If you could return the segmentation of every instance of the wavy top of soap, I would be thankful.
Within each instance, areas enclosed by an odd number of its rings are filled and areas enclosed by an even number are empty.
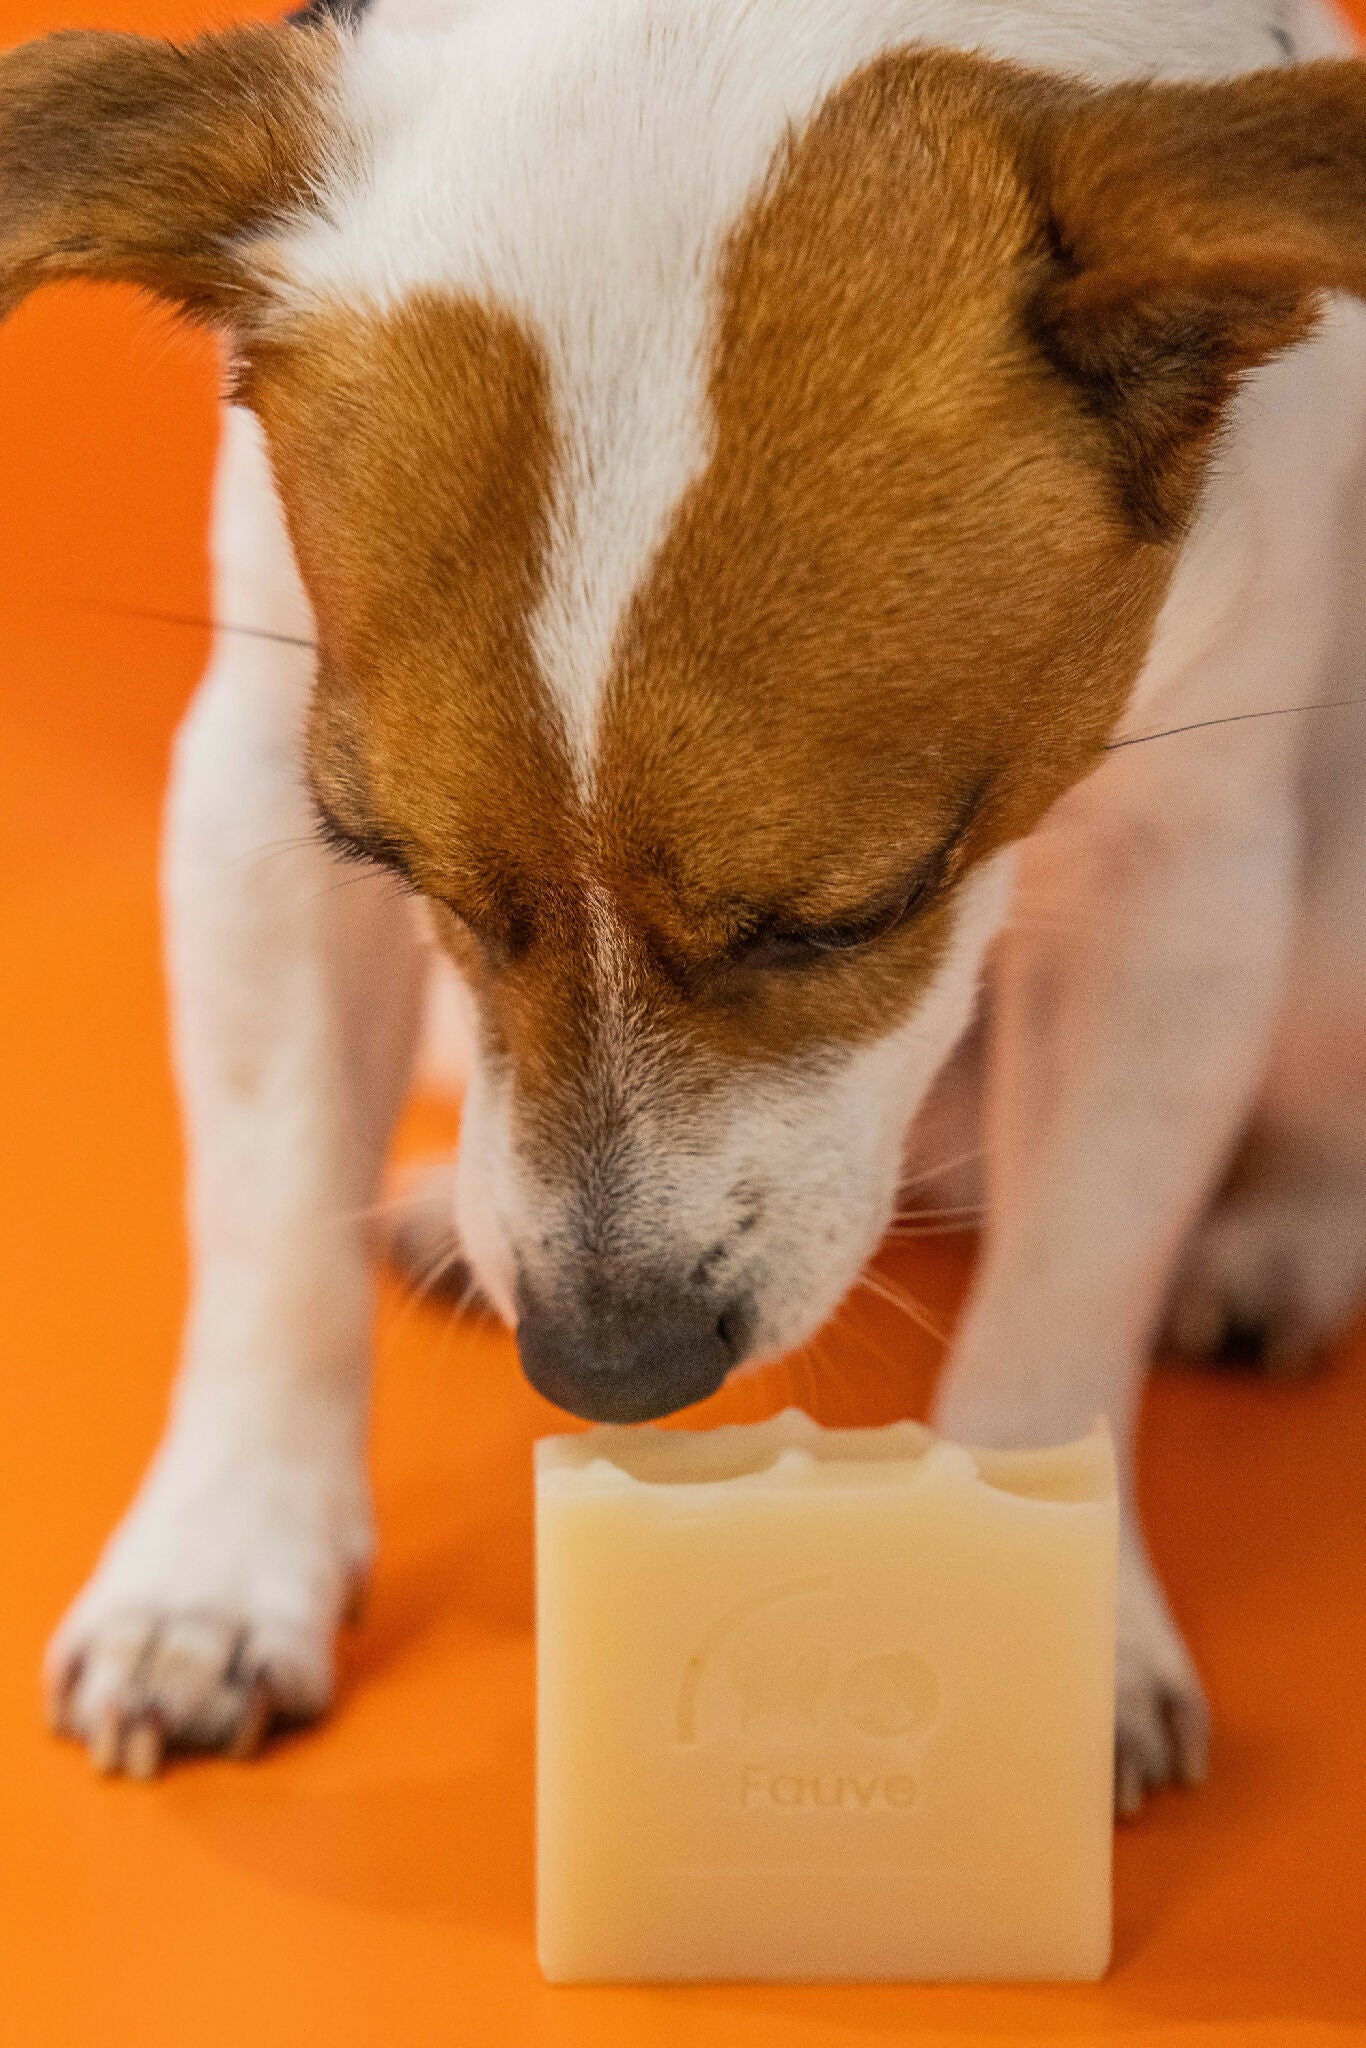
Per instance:
[[[536,1481],[542,1491],[739,1484],[764,1488],[901,1486],[950,1470],[1002,1493],[1036,1501],[1069,1504],[1111,1501],[1117,1484],[1110,1432],[1100,1423],[1088,1437],[1054,1448],[1020,1451],[976,1449],[951,1444],[921,1424],[907,1420],[876,1427],[826,1429],[798,1408],[790,1408],[763,1422],[722,1426],[703,1432],[644,1426],[602,1426],[583,1433],[542,1438],[535,1446]]]

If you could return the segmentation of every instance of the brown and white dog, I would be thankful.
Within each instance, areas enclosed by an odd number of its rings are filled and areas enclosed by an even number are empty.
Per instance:
[[[1345,294],[1366,293],[1366,75],[1329,19],[1294,0],[381,0],[362,20],[228,30],[184,49],[94,33],[28,45],[0,61],[0,299],[65,275],[131,279],[223,329],[232,371],[214,535],[224,635],[177,748],[165,863],[178,1055],[190,1131],[195,1291],[172,1422],[146,1483],[54,1643],[54,1712],[108,1766],[147,1769],[163,1745],[242,1746],[271,1714],[316,1715],[332,1692],[334,1630],[371,1547],[363,1456],[371,1290],[365,1226],[414,1043],[422,952],[395,876],[422,901],[469,994],[475,1032],[455,1203],[464,1253],[543,1392],[585,1417],[658,1417],[815,1331],[885,1231],[921,1107],[975,1122],[966,1040],[990,947],[986,1255],[948,1367],[939,1421],[968,1440],[1065,1439],[1105,1410],[1127,1442],[1146,1357],[1163,1321],[1196,1349],[1258,1329],[1274,1348],[1306,1346],[1343,1319],[1366,1282],[1366,745],[1342,713],[1260,715],[1359,695],[1366,318]],[[1117,1799],[1203,1770],[1206,1710],[1130,1513],[1123,1552]],[[328,886],[351,858],[376,873]]]

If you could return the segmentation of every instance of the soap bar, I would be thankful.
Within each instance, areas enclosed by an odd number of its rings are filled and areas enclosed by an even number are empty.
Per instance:
[[[794,1410],[765,1423],[700,1432],[615,1428],[541,1440],[536,1449],[538,1665],[538,1953],[549,1981],[967,1981],[1097,1979],[1110,1955],[1117,1498],[1112,1450],[1105,1432],[1046,1453],[969,1452],[914,1424],[827,1431]]]

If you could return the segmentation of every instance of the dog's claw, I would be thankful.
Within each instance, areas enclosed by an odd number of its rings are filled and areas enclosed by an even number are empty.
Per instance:
[[[1115,1789],[1114,1800],[1116,1816],[1125,1819],[1133,1818],[1140,1810],[1144,1797],[1144,1779],[1136,1757],[1122,1747],[1117,1749],[1115,1763]]]
[[[159,1717],[152,1712],[139,1716],[130,1723],[123,1737],[121,1749],[122,1769],[128,1777],[143,1782],[152,1780],[159,1774],[166,1750],[165,1730]]]
[[[159,1776],[171,1745],[165,1721],[159,1711],[145,1709],[130,1715],[111,1704],[102,1711],[87,1735],[87,1748],[92,1767],[103,1776],[123,1775],[142,1783]],[[261,1672],[249,1682],[234,1730],[223,1746],[225,1755],[243,1762],[254,1757],[263,1749],[279,1712],[279,1702],[268,1676]],[[73,1733],[70,1716],[56,1698],[49,1707],[57,1733]],[[65,1685],[63,1699],[71,1698],[72,1684]]]
[[[120,1769],[123,1734],[123,1719],[117,1707],[112,1704],[101,1712],[91,1729],[87,1746],[91,1763],[96,1772],[105,1776],[115,1775]]]
[[[1138,1814],[1148,1794],[1166,1785],[1189,1787],[1202,1783],[1207,1775],[1209,1744],[1209,1715],[1200,1692],[1181,1692],[1166,1686],[1155,1688],[1147,1702],[1133,1701],[1121,1706],[1115,1754],[1115,1813],[1125,1820]]]
[[[246,1761],[258,1754],[265,1742],[276,1714],[276,1700],[268,1679],[262,1674],[252,1681],[239,1721],[226,1747],[227,1756],[238,1761]]]
[[[44,1706],[48,1726],[54,1734],[65,1737],[76,1733],[71,1710],[74,1695],[80,1674],[79,1660],[66,1665],[47,1685],[44,1692]]]
[[[127,1720],[114,1704],[102,1711],[91,1732],[88,1743],[88,1752],[92,1766],[100,1775],[113,1776],[121,1774],[145,1783],[159,1774],[166,1750],[166,1735],[160,1716],[146,1712]]]
[[[1208,1711],[1202,1698],[1169,1692],[1163,1700],[1163,1717],[1167,1728],[1168,1748],[1173,1782],[1189,1787],[1204,1783],[1208,1772],[1210,1732]]]

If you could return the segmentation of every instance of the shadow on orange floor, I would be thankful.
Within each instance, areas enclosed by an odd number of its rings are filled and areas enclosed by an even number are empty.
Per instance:
[[[914,2034],[927,2040],[1321,2044],[1366,2036],[1366,1637],[1366,1338],[1357,1337],[1312,1385],[1285,1389],[1196,1374],[1160,1374],[1146,1411],[1142,1472],[1155,1549],[1211,1687],[1218,1730],[1210,1788],[1161,1798],[1117,1842],[1118,1961],[1103,1988],[1063,1990],[546,1990],[531,1952],[530,1442],[562,1421],[524,1386],[505,1335],[385,1299],[374,1455],[383,1544],[367,1618],[346,1644],[343,1698],[333,1721],[252,1765],[179,1767],[153,1788],[106,1784],[40,1728],[35,1677],[43,1639],[129,1494],[159,1426],[183,1293],[178,1142],[166,1063],[155,927],[155,816],[169,733],[205,650],[202,632],[112,615],[111,603],[200,613],[206,602],[200,543],[212,430],[212,356],[119,296],[68,292],[29,307],[0,338],[0,1131],[4,1132],[0,1539],[0,2028],[13,2048],[294,2048],[461,2042],[485,2048],[604,2048],[635,2043],[806,2048]],[[703,1415],[749,1418],[796,1398],[830,1421],[921,1411],[938,1348],[888,1303],[858,1296],[812,1355],[729,1389]],[[939,1239],[888,1253],[884,1268],[949,1317],[966,1276],[967,1249]],[[107,18],[184,27],[186,8],[143,1]],[[7,36],[47,25],[6,4]],[[415,1115],[408,1141],[431,1140],[441,1117]]]

